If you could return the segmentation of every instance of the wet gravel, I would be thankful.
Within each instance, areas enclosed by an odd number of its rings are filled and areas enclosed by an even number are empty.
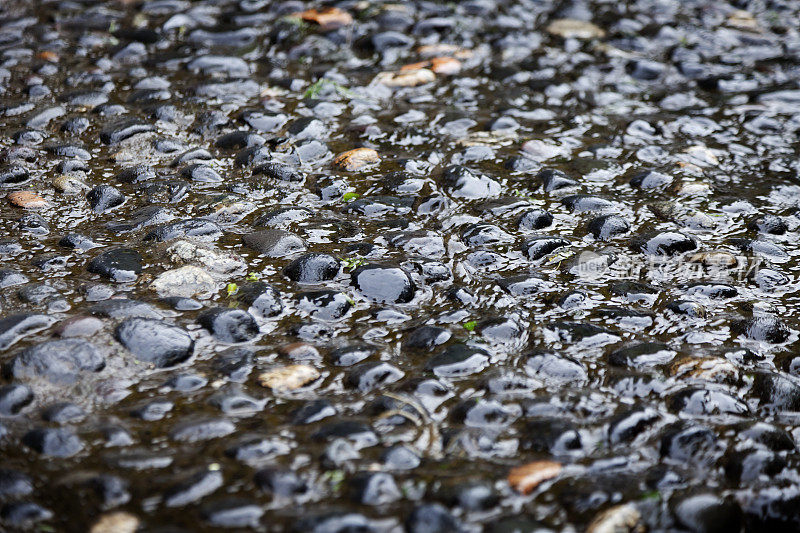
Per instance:
[[[800,374],[797,282],[800,222],[800,5],[783,1],[735,2],[474,0],[460,3],[347,1],[322,5],[290,0],[8,1],[0,3],[0,309],[0,522],[3,530],[106,532],[243,530],[320,532],[579,531],[800,531]]]

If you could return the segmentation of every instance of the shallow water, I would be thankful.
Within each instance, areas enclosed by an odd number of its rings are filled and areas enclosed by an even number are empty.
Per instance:
[[[305,2],[159,0],[150,2],[6,2],[0,22],[2,125],[0,287],[3,384],[0,388],[0,518],[5,528],[49,531],[213,531],[223,527],[269,531],[604,531],[615,520],[624,531],[794,531],[800,528],[796,441],[800,420],[797,302],[800,96],[797,61],[797,6],[791,3],[637,2],[622,6],[596,2],[338,3],[326,20],[314,16]],[[555,461],[556,473],[522,488],[508,473],[536,461]],[[358,147],[365,160],[336,158]],[[293,371],[297,382],[288,388],[276,385]],[[430,58],[426,70],[399,70]]]

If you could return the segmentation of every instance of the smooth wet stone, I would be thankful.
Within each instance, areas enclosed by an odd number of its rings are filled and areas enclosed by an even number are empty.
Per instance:
[[[178,442],[196,442],[214,439],[226,436],[234,432],[236,428],[235,424],[228,419],[220,418],[213,418],[211,419],[205,419],[182,421],[175,425],[169,434],[171,439]]]
[[[522,449],[543,453],[561,454],[581,449],[583,444],[580,434],[574,424],[568,420],[551,418],[544,418],[528,422],[522,435],[521,444]]]
[[[526,371],[532,376],[542,380],[547,385],[570,383],[578,383],[586,381],[588,378],[587,372],[581,363],[573,359],[546,352],[534,352],[527,359],[525,365]]]
[[[550,168],[542,170],[536,174],[536,178],[541,181],[545,192],[548,193],[561,189],[569,188],[577,186],[578,182],[568,177],[564,172],[554,169],[548,169]]]
[[[337,421],[325,424],[311,435],[311,439],[318,441],[328,442],[338,439],[344,439],[350,442],[358,449],[374,446],[379,443],[379,439],[376,433],[367,425],[355,420],[345,419],[341,419]]]
[[[54,516],[52,511],[34,502],[22,501],[7,503],[0,508],[0,520],[8,526],[29,528],[34,524],[50,519]]]
[[[168,380],[165,384],[165,386],[173,390],[184,392],[191,392],[202,388],[209,382],[206,378],[202,376],[194,374],[178,374]]]
[[[44,218],[37,214],[29,214],[21,217],[18,221],[18,227],[21,232],[29,233],[35,235],[47,235],[50,231],[50,226]]]
[[[795,377],[776,373],[760,372],[755,375],[752,388],[754,393],[759,399],[763,406],[781,410],[782,411],[796,411],[800,410],[800,380]]]
[[[529,230],[533,231],[545,228],[551,225],[554,221],[552,214],[544,210],[538,209],[532,209],[522,214],[519,219],[518,225],[520,230]]]
[[[533,260],[537,260],[553,252],[558,249],[569,245],[570,241],[560,237],[545,235],[540,235],[529,238],[523,245],[523,249],[529,258]]]
[[[157,319],[163,316],[152,306],[146,302],[121,298],[115,298],[105,300],[97,303],[90,307],[88,311],[95,316],[105,317],[117,319],[121,319],[133,317],[150,318]]]
[[[510,294],[516,297],[526,297],[534,295],[547,289],[549,286],[548,282],[538,275],[532,274],[530,275],[521,275],[508,277],[498,280],[498,285]]]
[[[255,484],[263,491],[278,496],[289,497],[306,492],[308,487],[306,482],[293,471],[269,467],[257,471],[254,477]]]
[[[22,285],[28,282],[29,278],[20,272],[10,269],[0,269],[0,289],[13,286]]]
[[[452,333],[446,329],[434,326],[421,326],[410,333],[405,339],[402,345],[405,350],[430,350],[440,345],[445,343],[452,337]]]
[[[272,286],[263,282],[248,282],[240,287],[237,293],[237,299],[241,302],[249,306],[248,310],[253,316],[264,319],[279,315],[283,309],[283,305],[280,292]]]
[[[294,524],[291,531],[295,533],[301,533],[311,531],[315,532],[336,531],[356,531],[366,533],[372,533],[376,531],[367,517],[363,515],[354,512],[350,513],[342,512],[315,513],[310,516],[304,517]]]
[[[34,488],[32,479],[27,475],[17,469],[0,468],[0,494],[5,498],[14,498],[28,495],[33,492]]]
[[[340,268],[340,262],[331,255],[318,253],[309,253],[301,256],[294,260],[285,267],[283,271],[284,275],[295,282],[302,283],[319,283],[333,279],[338,275]]]
[[[91,249],[96,248],[101,246],[88,237],[80,234],[72,233],[66,235],[58,242],[59,246],[66,248],[84,251]]]
[[[218,307],[202,312],[198,317],[198,323],[212,334],[217,340],[228,343],[236,343],[249,341],[256,337],[259,333],[259,327],[255,319],[251,314],[244,310]]]
[[[194,347],[194,340],[186,331],[179,327],[171,325],[159,320],[144,318],[126,318],[115,330],[114,334],[116,339],[132,353],[137,359],[154,365],[159,368],[173,366],[186,360],[193,355]]]
[[[40,454],[55,457],[70,457],[80,452],[83,448],[83,442],[70,430],[66,428],[39,428],[31,430],[24,435],[22,439],[23,444]]]
[[[86,412],[79,406],[70,402],[60,402],[46,407],[42,412],[42,419],[46,421],[61,424],[72,422],[77,422],[85,418]]]
[[[0,387],[0,416],[14,416],[20,413],[26,407],[31,404],[34,398],[33,391],[27,385],[21,384],[10,384]]]
[[[244,245],[262,255],[275,258],[288,256],[306,250],[306,245],[304,241],[296,235],[286,231],[277,229],[268,229],[244,235],[242,239]]]
[[[346,380],[347,385],[364,392],[380,387],[384,387],[401,379],[406,374],[396,367],[385,362],[368,362],[354,366],[348,374]]]
[[[668,231],[663,233],[653,232],[636,236],[630,241],[630,246],[633,250],[652,255],[673,255],[697,249],[697,242],[692,238],[681,233]]]
[[[139,252],[129,248],[114,248],[101,253],[88,263],[87,270],[92,273],[101,275],[101,276],[116,282],[128,282],[135,281],[142,270],[143,266],[143,259]]]
[[[253,352],[249,348],[235,347],[227,349],[216,355],[214,362],[214,368],[221,374],[227,377],[232,381],[239,382],[245,381],[247,377],[253,369]]]
[[[667,399],[667,408],[674,413],[683,413],[691,415],[711,415],[724,414],[743,415],[749,412],[747,405],[736,397],[721,390],[709,390],[691,387],[682,390],[674,394]]]
[[[42,378],[56,384],[67,384],[74,383],[82,373],[100,372],[106,365],[105,358],[93,344],[81,339],[63,339],[43,342],[20,351],[5,367],[5,373],[17,379],[29,379]]]
[[[222,230],[220,226],[214,222],[200,219],[188,219],[168,223],[155,228],[149,232],[144,237],[144,241],[154,240],[158,242],[168,241],[173,239],[190,237],[205,241],[210,241],[215,240],[222,235]]]
[[[660,444],[660,453],[663,458],[668,458],[678,464],[688,464],[708,466],[714,462],[719,454],[717,447],[717,438],[712,430],[700,425],[690,425],[683,427],[677,425],[667,428]]]
[[[99,185],[87,193],[87,199],[92,210],[96,213],[101,213],[122,205],[125,201],[125,196],[117,188],[110,185]]]
[[[454,516],[442,505],[434,503],[426,503],[415,506],[405,522],[405,530],[409,533],[442,533],[454,531],[458,531],[460,527]]]
[[[140,164],[125,168],[116,174],[115,178],[118,182],[126,184],[135,183],[152,179],[158,176],[153,168],[144,164]]]
[[[217,288],[217,284],[210,274],[201,268],[189,265],[164,272],[154,279],[149,287],[156,292],[162,297],[181,297],[188,298],[196,296],[209,296],[216,292]]]
[[[630,225],[627,220],[617,215],[604,215],[593,219],[588,223],[587,228],[590,234],[596,239],[605,241],[610,240],[619,235],[627,233],[630,229]]]
[[[381,303],[407,303],[412,300],[416,292],[416,286],[407,272],[398,267],[383,266],[376,264],[368,264],[355,269],[351,275],[351,281],[354,287],[364,296],[373,301]]]
[[[779,475],[782,470],[787,466],[785,459],[775,452],[764,450],[750,450],[731,453],[725,457],[724,462],[725,474],[727,478],[736,483],[745,483],[757,481],[761,476],[772,477]]]
[[[27,336],[40,331],[52,325],[56,320],[52,316],[38,314],[25,313],[11,315],[0,319],[0,350],[4,350],[10,347],[17,342]]]
[[[168,507],[181,507],[196,502],[214,492],[222,486],[224,482],[223,474],[218,471],[210,471],[201,471],[167,488],[164,492],[164,504]]]
[[[738,294],[738,290],[734,287],[728,284],[711,282],[695,282],[683,287],[686,294],[691,296],[700,295],[710,298],[719,298],[721,299],[734,297]]]
[[[214,527],[233,528],[252,528],[257,527],[262,516],[265,512],[263,508],[254,501],[248,499],[238,498],[227,498],[206,504],[201,508],[201,513],[207,523]]]
[[[461,377],[480,372],[489,364],[489,353],[481,348],[468,346],[461,344],[456,344],[446,348],[444,351],[428,360],[424,369],[433,372],[436,376],[443,377]]]
[[[314,423],[329,417],[334,416],[338,413],[337,409],[327,400],[313,400],[304,404],[292,413],[292,423],[296,425],[305,425]]]
[[[688,497],[672,505],[672,511],[679,523],[690,530],[702,533],[708,533],[732,531],[737,531],[741,529],[743,524],[743,514],[741,508],[734,500],[720,497],[710,493],[708,494],[700,494]]]
[[[354,475],[350,482],[350,486],[351,498],[355,501],[362,504],[375,506],[382,505],[399,500],[402,496],[400,490],[391,474],[383,472],[359,472]]]
[[[199,243],[188,240],[178,240],[171,243],[165,250],[171,261],[178,264],[187,263],[199,266],[205,269],[213,276],[226,279],[232,276],[241,275],[247,272],[247,264],[243,258],[236,254],[207,244]]]
[[[298,304],[297,305],[298,309],[316,319],[333,321],[338,320],[346,316],[354,304],[351,298],[346,293],[335,291],[326,291],[312,291],[299,293],[297,297]]]
[[[0,186],[9,186],[27,182],[30,176],[27,169],[19,165],[3,165],[0,169]]]
[[[648,170],[637,174],[632,177],[630,181],[631,187],[644,190],[656,189],[668,185],[672,182],[673,178],[660,172]]]
[[[751,339],[773,343],[781,343],[787,340],[790,334],[788,327],[778,318],[774,316],[768,315],[755,317],[748,319],[734,321],[731,325],[731,331],[736,334],[743,335]]]
[[[138,134],[149,132],[156,130],[154,126],[138,119],[126,119],[121,121],[111,124],[104,128],[100,133],[100,140],[105,144],[116,144]]]
[[[780,217],[773,215],[764,215],[753,220],[748,224],[748,228],[753,231],[775,235],[784,235],[788,229],[786,222]]]
[[[168,400],[156,400],[139,405],[130,411],[130,416],[146,421],[155,421],[162,420],[174,408],[174,404]]]
[[[442,176],[442,180],[448,188],[451,195],[458,198],[471,199],[478,199],[487,198],[499,195],[501,192],[501,186],[499,182],[485,175],[477,173],[465,167],[456,165],[446,168]]]
[[[253,175],[261,175],[284,182],[300,182],[304,180],[303,175],[290,166],[286,164],[271,162],[256,166],[253,170]]]

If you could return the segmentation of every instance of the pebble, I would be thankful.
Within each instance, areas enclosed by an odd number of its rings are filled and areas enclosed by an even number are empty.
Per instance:
[[[309,365],[297,364],[277,368],[259,375],[258,379],[260,384],[265,387],[281,391],[291,391],[302,387],[316,380],[320,377],[319,371]]]
[[[298,236],[284,230],[274,229],[268,229],[245,235],[242,239],[243,244],[249,248],[267,257],[277,258],[291,255],[306,250],[306,243]]]
[[[88,372],[98,372],[105,368],[106,363],[105,358],[94,345],[82,339],[65,339],[59,340],[46,341],[21,350],[10,362],[6,368],[8,373],[16,379],[28,379],[43,378],[55,384],[70,384],[78,380],[80,374]]]
[[[30,2],[3,4],[0,19],[0,88],[6,141],[0,149],[0,184],[5,196],[0,258],[0,440],[7,459],[0,473],[0,529],[70,531],[269,529],[305,531],[630,531],[799,530],[800,488],[794,470],[800,392],[794,270],[799,224],[795,136],[800,127],[800,93],[791,64],[797,48],[796,4],[630,3],[623,6],[589,0],[552,4],[470,0],[452,3],[159,0],[151,2],[48,2],[46,13]],[[522,466],[516,484],[497,465]]]
[[[227,343],[237,343],[249,341],[256,337],[259,333],[260,329],[254,317],[246,311],[235,309],[217,307],[202,312],[198,317],[198,323],[212,334],[217,340]]]
[[[26,209],[39,209],[47,207],[49,204],[46,200],[37,194],[31,191],[18,191],[7,194],[7,200],[14,206]]]
[[[363,295],[373,301],[383,303],[407,303],[412,300],[416,292],[416,286],[409,274],[400,268],[371,264],[367,264],[354,270],[351,276],[352,285]]]
[[[87,270],[91,273],[97,274],[112,281],[119,282],[128,282],[135,281],[143,268],[143,259],[139,252],[129,248],[114,248],[103,252],[98,255],[88,263]]]
[[[217,286],[215,281],[210,274],[201,268],[194,266],[186,266],[175,269],[166,271],[154,279],[149,287],[156,292],[162,297],[177,297],[190,298],[195,296],[206,297],[216,292]]]
[[[158,320],[146,318],[126,318],[114,331],[115,338],[139,360],[147,363],[151,363],[159,368],[174,366],[188,359],[193,353],[195,343],[191,336],[183,329]]]

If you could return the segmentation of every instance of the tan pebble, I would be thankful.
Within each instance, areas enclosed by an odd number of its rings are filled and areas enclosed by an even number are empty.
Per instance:
[[[758,33],[762,31],[756,19],[750,12],[743,10],[736,10],[731,13],[726,21],[726,25],[733,28]]]
[[[53,178],[52,182],[54,187],[58,192],[70,194],[81,192],[82,190],[89,189],[89,187],[77,177],[64,174]]]
[[[562,465],[558,462],[546,460],[532,462],[512,469],[508,476],[508,482],[514,489],[523,494],[529,494],[540,484],[559,475],[562,469]]]
[[[320,375],[319,371],[308,365],[299,364],[280,367],[261,374],[258,379],[260,384],[265,387],[275,390],[295,390],[318,379]]]
[[[460,72],[462,66],[461,62],[457,59],[449,57],[437,57],[432,59],[431,60],[431,69],[434,73],[442,75],[454,75]]]
[[[50,62],[54,62],[54,63],[59,61],[59,57],[57,53],[52,51],[46,50],[37,53],[36,57],[41,60]]]
[[[324,30],[333,30],[351,24],[353,20],[352,16],[347,12],[335,7],[328,7],[320,9],[310,9],[297,14],[302,20],[318,24]]]
[[[546,29],[550,33],[565,38],[590,39],[597,38],[601,38],[605,36],[605,31],[594,24],[588,22],[572,19],[558,19],[549,24]]]
[[[461,50],[460,47],[452,44],[440,43],[436,44],[419,46],[416,50],[418,54],[424,58],[428,58],[445,55],[451,55]]]
[[[641,523],[641,514],[632,504],[623,504],[608,509],[597,515],[588,526],[587,533],[637,533],[646,531],[644,527]]]
[[[433,82],[436,78],[434,72],[426,68],[421,68],[414,70],[410,70],[395,72],[383,72],[378,74],[373,81],[373,83],[379,83],[391,87],[413,87]]]
[[[710,193],[711,189],[709,184],[701,182],[695,182],[683,181],[676,184],[673,188],[674,194],[681,196],[704,196]]]
[[[7,197],[8,201],[14,206],[27,209],[36,209],[45,207],[49,204],[46,200],[37,194],[31,191],[17,191],[8,194]]]
[[[350,171],[357,170],[371,164],[379,162],[380,159],[378,153],[374,149],[366,148],[357,148],[338,155],[334,160],[334,164],[345,170]]]
[[[679,379],[696,379],[706,381],[722,383],[731,383],[735,382],[738,376],[736,367],[730,362],[724,359],[711,357],[685,357],[673,363],[670,368],[670,375]]]
[[[90,533],[133,533],[138,529],[140,522],[138,518],[132,514],[125,512],[115,512],[102,515],[96,523],[90,528]]]
[[[430,67],[430,61],[422,61],[414,63],[405,65],[400,68],[400,72],[404,72],[418,70],[424,68]]]
[[[710,251],[708,252],[703,252],[692,255],[689,259],[689,262],[700,263],[709,268],[732,268],[737,266],[739,262],[736,256],[730,252],[720,251]]]

